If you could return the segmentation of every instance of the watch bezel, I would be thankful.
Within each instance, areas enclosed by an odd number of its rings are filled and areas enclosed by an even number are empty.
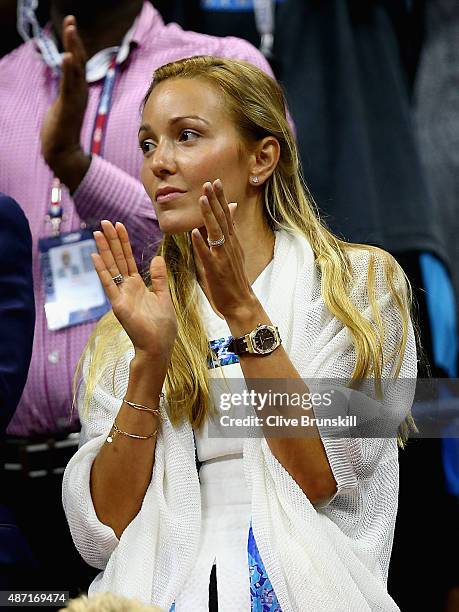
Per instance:
[[[275,326],[264,324],[260,324],[249,334],[250,338],[250,343],[254,353],[261,354],[268,354],[274,351],[280,344],[279,336],[277,328]],[[265,349],[259,348],[256,344],[255,336],[266,329],[273,333],[273,343],[269,348]]]

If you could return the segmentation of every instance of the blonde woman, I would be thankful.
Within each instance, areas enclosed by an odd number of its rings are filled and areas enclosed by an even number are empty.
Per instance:
[[[155,606],[144,605],[132,599],[114,595],[110,593],[99,593],[90,598],[84,595],[82,595],[77,598],[69,600],[65,608],[63,608],[58,612],[164,612],[163,610]]]
[[[281,379],[283,391],[308,393],[307,380],[340,379],[348,403],[394,417],[401,423],[399,441],[402,445],[410,417],[411,396],[383,386],[384,379],[416,377],[416,346],[410,318],[410,294],[403,272],[390,255],[374,247],[350,244],[337,239],[321,224],[301,180],[297,151],[286,117],[285,102],[278,83],[244,62],[197,56],[160,67],[145,98],[138,140],[144,155],[141,177],[164,235],[158,256],[151,261],[148,288],[138,272],[124,225],[105,221],[95,236],[98,249],[93,262],[114,309],[98,325],[81,360],[83,377],[76,397],[82,423],[81,446],[66,468],[63,490],[64,505],[75,543],[86,562],[101,569],[89,592],[111,591],[176,611],[196,612],[216,608],[223,612],[252,610],[328,612],[399,609],[387,593],[386,583],[397,505],[398,481],[397,437],[364,438],[327,436],[313,420],[294,437],[273,437],[264,423],[261,435],[225,436],[217,394],[220,385],[245,380],[249,392],[268,379]],[[356,383],[371,380],[364,393]],[[208,585],[215,576],[218,595]],[[194,451],[202,464],[198,475]],[[249,405],[246,415],[257,412]]]

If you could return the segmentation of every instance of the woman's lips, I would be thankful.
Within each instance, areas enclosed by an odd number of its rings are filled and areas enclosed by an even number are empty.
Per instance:
[[[185,194],[181,192],[176,191],[178,192],[173,192],[163,195],[161,195],[157,196],[156,201],[158,203],[169,201]]]

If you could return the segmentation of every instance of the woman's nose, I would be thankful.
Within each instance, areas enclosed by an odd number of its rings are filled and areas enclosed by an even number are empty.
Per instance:
[[[162,141],[164,142],[159,142],[152,158],[151,165],[152,170],[156,176],[161,176],[165,174],[173,174],[176,168],[175,155],[173,144],[168,142]]]

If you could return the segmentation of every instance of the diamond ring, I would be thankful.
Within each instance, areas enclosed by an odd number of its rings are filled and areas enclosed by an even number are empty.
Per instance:
[[[225,242],[225,238],[223,234],[220,238],[216,240],[212,240],[208,238],[207,241],[210,247],[215,247],[222,246]]]
[[[118,285],[124,282],[124,278],[122,274],[115,275],[117,276],[112,277],[112,279],[116,285]]]

